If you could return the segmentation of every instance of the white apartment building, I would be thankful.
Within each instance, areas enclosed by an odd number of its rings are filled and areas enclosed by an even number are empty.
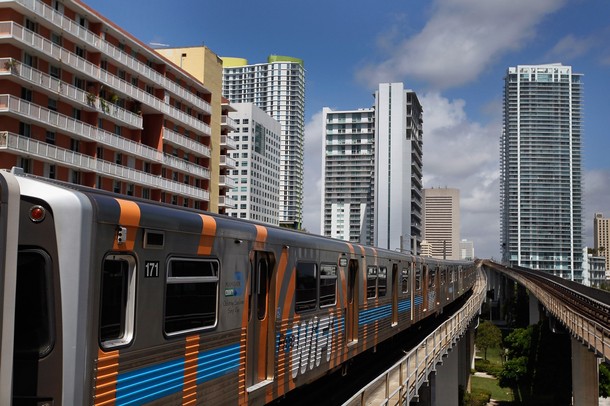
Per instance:
[[[475,258],[474,247],[474,242],[466,239],[462,239],[459,244],[460,248],[460,259],[465,260],[474,260]]]
[[[374,206],[375,140],[374,108],[365,109],[334,111],[328,108],[323,108],[324,128],[322,178],[324,182],[322,190],[322,206],[321,229],[323,235],[352,242],[372,245],[374,234],[373,222]]]
[[[267,63],[249,64],[247,59],[223,57],[223,74],[222,93],[232,103],[254,103],[281,124],[279,213],[280,225],[292,228],[300,228],[302,223],[303,207],[304,142],[305,82],[305,72],[303,60],[291,57],[272,55],[268,57]]]
[[[253,220],[275,225],[279,225],[279,202],[280,142],[281,125],[261,109],[251,103],[232,103],[231,107],[236,110],[228,115],[233,121],[235,129],[230,135],[236,145],[236,150],[232,152],[232,157],[236,163],[237,169],[233,169],[232,176],[236,187],[230,192],[236,208],[227,210],[228,214],[235,217]]]
[[[572,72],[572,67],[559,64],[521,65],[508,68],[504,86],[504,123],[500,146],[501,245],[504,262],[546,272],[580,282],[583,262],[581,154],[583,84],[581,74]]]
[[[418,252],[422,237],[422,187],[423,110],[415,92],[404,88],[403,83],[381,83],[375,94],[375,159],[376,163],[375,186],[375,212],[374,216],[375,246],[394,250],[398,249],[407,250],[414,248]]]
[[[440,259],[451,259],[455,260],[460,259],[460,199],[459,190],[454,188],[428,188],[424,190],[424,239],[432,246],[432,257]]]

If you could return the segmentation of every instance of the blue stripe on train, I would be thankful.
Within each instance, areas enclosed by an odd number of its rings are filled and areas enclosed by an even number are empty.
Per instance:
[[[359,326],[363,326],[389,317],[391,316],[391,305],[386,305],[378,307],[372,308],[359,312]],[[408,311],[411,309],[411,300],[404,300],[398,302],[398,312],[400,313]],[[416,296],[414,300],[416,306],[422,305],[424,299],[420,296]]]
[[[116,405],[141,405],[181,391],[183,387],[185,358],[173,360],[117,375],[117,382]],[[221,348],[202,352],[198,355],[197,368],[197,385],[238,370],[239,364],[239,343]]]

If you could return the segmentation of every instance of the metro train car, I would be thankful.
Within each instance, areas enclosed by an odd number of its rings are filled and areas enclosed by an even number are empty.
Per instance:
[[[347,365],[349,360],[429,316],[442,312],[444,307],[468,292],[474,284],[475,270],[473,262],[436,260],[365,246],[225,216],[198,211],[35,177],[14,169],[0,171],[0,405],[216,405],[220,404],[261,405]]]

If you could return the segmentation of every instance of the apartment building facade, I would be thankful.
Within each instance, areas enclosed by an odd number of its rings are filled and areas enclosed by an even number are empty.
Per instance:
[[[213,147],[212,114],[221,114],[221,105],[213,106],[211,91],[198,80],[78,0],[15,0],[0,4],[0,79],[3,91],[0,95],[0,167],[18,166],[30,173],[125,194],[183,206],[221,212],[218,182],[211,181],[218,178],[221,149]]]
[[[582,232],[582,208],[581,151],[583,87],[582,75],[572,71],[572,67],[559,64],[521,65],[508,68],[504,86],[504,122],[500,145],[501,246],[503,262],[546,272],[579,282],[582,278],[583,245]]]
[[[374,244],[374,216],[375,160],[375,137],[374,108],[336,111],[323,107],[323,153],[322,180],[323,178],[321,229],[323,235],[352,242],[370,245]]]
[[[242,58],[223,57],[223,71],[222,94],[232,103],[254,103],[281,124],[280,175],[280,190],[279,213],[281,226],[297,229],[301,227],[303,215],[304,135],[305,89],[305,72],[303,60],[286,56],[270,55],[266,63],[249,64],[247,60]]]
[[[231,174],[237,186],[231,191],[231,198],[235,203],[235,207],[228,210],[227,214],[234,217],[253,220],[279,226],[279,201],[280,143],[281,125],[264,111],[251,103],[231,103],[235,111],[229,114],[236,128],[230,135],[238,147],[231,154],[236,163],[236,167]]]
[[[609,260],[610,256],[609,252],[610,248],[610,218],[605,218],[602,213],[594,213],[594,220],[593,228],[594,236],[594,256],[605,257],[605,269],[610,270],[610,262]]]

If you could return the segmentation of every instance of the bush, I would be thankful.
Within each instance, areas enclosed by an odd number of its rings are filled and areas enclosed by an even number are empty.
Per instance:
[[[489,360],[479,359],[475,359],[475,370],[478,372],[483,372],[491,375],[495,377],[498,377],[503,368],[500,364],[490,362]]]
[[[490,401],[491,397],[491,393],[486,391],[480,390],[474,390],[470,393],[466,393],[464,397],[464,401],[463,406],[484,406]]]

